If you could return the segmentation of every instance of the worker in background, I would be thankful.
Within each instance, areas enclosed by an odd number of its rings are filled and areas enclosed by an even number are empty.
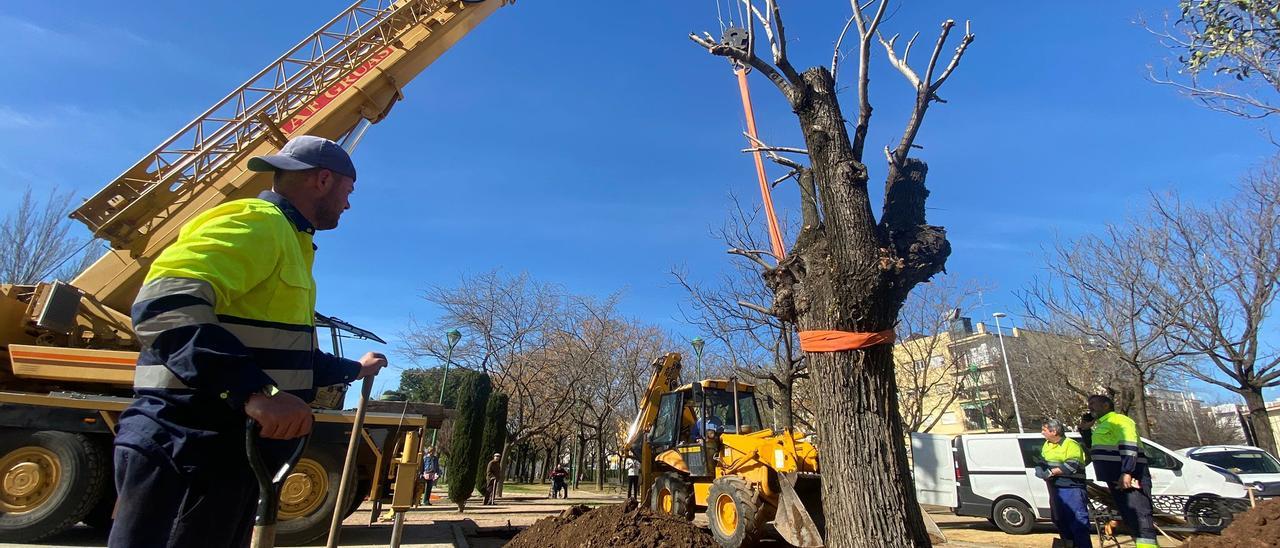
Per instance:
[[[356,172],[347,152],[330,140],[303,135],[289,141],[278,154],[250,159],[249,170],[274,172],[273,189],[253,198],[220,204],[194,217],[152,264],[130,313],[141,347],[135,372],[136,400],[120,416],[114,450],[115,482],[119,501],[108,545],[115,547],[223,547],[248,545],[259,490],[246,458],[246,416],[260,424],[261,452],[269,467],[280,465],[312,427],[311,401],[317,387],[345,383],[375,375],[388,363],[383,355],[369,352],[356,362],[317,350],[314,326],[313,236],[316,231],[336,228],[353,192]]]
[[[426,483],[422,501],[423,505],[431,505],[430,498],[431,492],[440,475],[440,471],[439,458],[436,454],[434,446],[430,446],[425,449],[422,461],[422,466],[421,477]]]
[[[501,453],[495,453],[491,461],[487,464],[486,471],[486,485],[484,501],[484,505],[494,505],[498,489],[501,483]]]
[[[1146,457],[1142,450],[1135,423],[1132,419],[1114,411],[1114,402],[1109,396],[1093,395],[1088,398],[1089,413],[1082,417],[1080,429],[1094,467],[1096,479],[1107,483],[1109,490],[1126,527],[1134,536],[1136,548],[1152,548],[1158,546],[1152,513],[1151,480]]]
[[[1085,473],[1087,458],[1084,450],[1078,442],[1066,437],[1063,424],[1055,419],[1043,422],[1041,434],[1046,440],[1042,446],[1040,455],[1043,462],[1037,469],[1036,475],[1046,481],[1050,496],[1051,519],[1058,531],[1061,539],[1078,548],[1086,548],[1092,546],[1090,538],[1088,502]]]
[[[633,499],[638,499],[640,492],[639,482],[640,466],[638,460],[632,457],[627,457],[626,462],[627,486],[627,497]]]

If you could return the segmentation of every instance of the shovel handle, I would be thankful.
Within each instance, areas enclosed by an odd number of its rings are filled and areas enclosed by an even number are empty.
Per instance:
[[[354,471],[354,463],[360,437],[360,432],[363,428],[366,404],[371,394],[373,383],[373,377],[366,377],[362,379],[361,392],[352,426],[342,473],[338,487],[337,496],[338,506],[344,501],[348,492]],[[339,540],[341,522],[344,514],[337,506],[332,516],[326,548],[335,548]]]
[[[246,421],[246,452],[250,467],[259,486],[259,496],[255,516],[253,536],[250,543],[253,548],[268,548],[274,545],[274,534],[279,504],[279,490],[305,450],[309,436],[303,436],[290,456],[273,475],[266,465],[262,457],[259,445],[261,426],[251,418]]]

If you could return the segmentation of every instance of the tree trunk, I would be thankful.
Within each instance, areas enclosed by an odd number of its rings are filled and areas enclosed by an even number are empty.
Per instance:
[[[1138,385],[1134,391],[1134,418],[1137,429],[1140,436],[1150,438],[1150,424],[1148,413],[1147,400],[1145,392],[1146,381],[1145,376],[1140,374],[1138,378]]]
[[[584,460],[586,456],[586,447],[587,441],[585,437],[580,434],[577,440],[577,446],[576,450],[577,454],[576,463],[576,467],[573,473],[574,476],[573,487],[576,491],[579,488],[581,479],[583,474],[582,471],[584,467]]]
[[[1266,409],[1266,403],[1260,388],[1250,388],[1241,393],[1249,411],[1248,420],[1254,435],[1256,445],[1273,455],[1278,454],[1277,449],[1278,442],[1270,421],[1269,415]]]
[[[890,169],[883,225],[877,225],[869,203],[866,168],[854,158],[829,71],[818,68],[804,72],[806,90],[796,109],[811,159],[812,176],[823,214],[820,223],[810,205],[793,251],[770,275],[775,289],[775,309],[792,312],[801,331],[822,330],[873,333],[892,328],[909,289],[940,271],[950,249],[942,229],[924,225],[924,164],[912,159]],[[888,547],[931,546],[913,487],[898,404],[892,345],[882,344],[859,350],[808,353],[817,404],[815,411],[821,450],[822,493],[827,529],[827,547]]]
[[[791,378],[785,385],[780,387],[782,399],[781,405],[782,409],[782,428],[788,431],[794,430],[794,418],[793,420],[794,407],[793,396],[795,379]]]
[[[597,450],[596,460],[597,470],[596,479],[595,483],[598,491],[603,491],[605,482],[604,472],[606,461],[605,449],[604,445],[605,441],[602,433],[603,427],[597,429],[597,434],[596,438]]]

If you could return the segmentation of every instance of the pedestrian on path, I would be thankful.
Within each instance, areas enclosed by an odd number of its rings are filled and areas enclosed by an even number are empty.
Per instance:
[[[422,500],[422,505],[431,505],[430,498],[433,487],[440,477],[440,471],[439,458],[436,454],[435,447],[431,446],[426,448],[423,458],[421,476],[426,483]]]
[[[638,499],[640,494],[639,483],[640,466],[638,461],[635,458],[629,457],[626,460],[626,468],[628,485],[627,490],[627,497],[631,499]]]

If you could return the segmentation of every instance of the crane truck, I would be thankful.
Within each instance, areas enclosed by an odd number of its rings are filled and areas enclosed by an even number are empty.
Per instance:
[[[705,509],[713,537],[725,548],[736,548],[755,545],[768,531],[769,524],[790,544],[801,547],[823,546],[824,527],[817,448],[799,433],[787,428],[777,432],[763,427],[753,385],[733,379],[704,379],[684,384],[680,382],[681,356],[671,352],[653,362],[653,370],[636,417],[623,436],[623,453],[639,461],[641,498],[653,511],[691,519],[695,510]]]
[[[270,175],[247,170],[247,158],[276,152],[291,136],[311,134],[336,140],[351,149],[370,125],[385,118],[406,84],[508,0],[358,0],[170,137],[74,210],[71,214],[111,248],[72,281],[0,286],[0,542],[26,542],[50,537],[82,521],[96,527],[108,527],[115,500],[110,445],[119,413],[132,402],[132,383],[139,344],[127,314],[152,260],[175,239],[184,223],[202,211],[231,200],[252,197],[271,186]],[[358,486],[350,500],[337,501],[338,482],[354,417],[340,410],[346,386],[322,387],[314,403],[316,423],[307,451],[282,488],[278,541],[297,544],[323,536],[334,512],[352,513],[366,495],[378,503],[401,430],[439,427],[447,414],[440,406],[414,406],[421,413],[370,413],[359,436],[364,440],[357,465]],[[335,319],[320,317],[317,328],[328,327],[335,344],[342,334],[379,340],[373,334]]]

